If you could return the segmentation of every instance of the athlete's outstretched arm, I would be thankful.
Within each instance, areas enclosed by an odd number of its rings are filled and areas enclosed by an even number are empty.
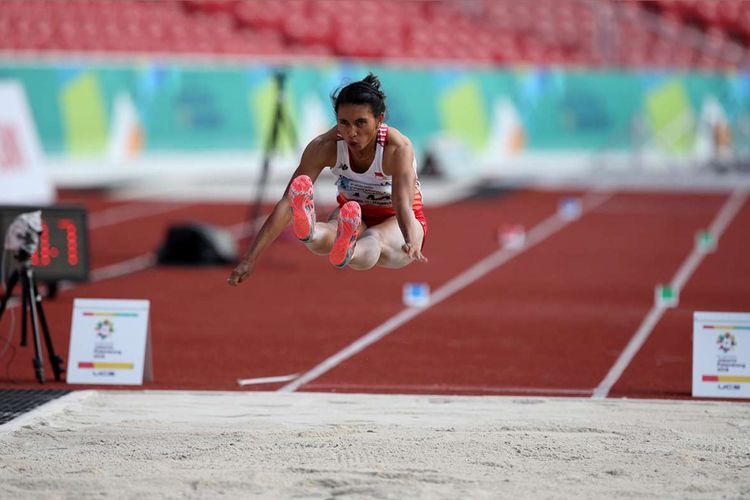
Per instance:
[[[391,174],[393,181],[392,195],[394,208],[396,212],[396,217],[405,242],[401,249],[412,259],[423,262],[428,261],[421,253],[420,239],[418,232],[422,229],[413,212],[413,203],[416,187],[416,173],[413,167],[414,154],[411,144],[404,138],[405,142],[396,145],[391,152],[390,159],[393,165]]]
[[[310,142],[303,152],[300,163],[289,181],[282,197],[276,204],[271,214],[266,220],[240,261],[227,280],[230,285],[235,286],[244,281],[251,275],[257,261],[262,253],[281,233],[291,220],[290,207],[287,197],[287,193],[292,180],[296,177],[303,174],[309,176],[314,182],[328,163],[330,152],[330,146],[326,136],[331,134],[326,133]]]

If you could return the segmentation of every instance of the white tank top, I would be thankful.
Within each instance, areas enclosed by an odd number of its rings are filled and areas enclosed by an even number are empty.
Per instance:
[[[392,177],[383,173],[383,156],[384,148],[387,142],[388,126],[382,123],[377,132],[375,156],[373,162],[365,172],[359,173],[352,171],[347,142],[337,135],[337,153],[336,164],[330,169],[337,178],[336,183],[339,195],[348,200],[356,201],[362,205],[370,205],[382,207],[392,207]],[[415,196],[419,198],[421,206],[421,193],[418,179],[415,184],[417,192]],[[416,174],[417,166],[415,157],[413,164]]]

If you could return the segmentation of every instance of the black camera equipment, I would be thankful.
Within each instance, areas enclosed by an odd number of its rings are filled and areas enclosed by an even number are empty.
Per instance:
[[[37,211],[19,215],[8,228],[5,240],[5,250],[14,252],[13,259],[17,262],[6,284],[5,292],[0,303],[0,318],[2,318],[15,287],[20,281],[21,285],[22,331],[20,345],[27,346],[27,316],[31,321],[35,353],[33,364],[37,380],[44,384],[44,368],[41,349],[40,327],[46,344],[47,352],[54,374],[55,380],[60,381],[64,370],[62,367],[63,359],[55,353],[48,327],[42,303],[42,297],[38,291],[32,264],[32,257],[38,246],[40,236],[42,232],[41,211]]]

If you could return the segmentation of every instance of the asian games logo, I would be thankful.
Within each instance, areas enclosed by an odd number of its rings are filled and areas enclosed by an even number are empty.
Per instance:
[[[111,336],[114,332],[114,324],[108,319],[100,321],[96,324],[95,328],[95,332],[98,337],[102,340],[104,340]]]
[[[719,335],[716,343],[719,350],[726,354],[734,350],[737,344],[736,337],[728,332],[726,332]]]

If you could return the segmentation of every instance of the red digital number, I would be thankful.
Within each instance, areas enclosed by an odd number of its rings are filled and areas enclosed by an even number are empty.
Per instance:
[[[58,227],[66,232],[67,255],[68,263],[72,266],[78,265],[79,257],[77,245],[77,229],[74,223],[71,219],[65,218],[58,221]]]
[[[52,259],[58,256],[59,252],[57,248],[51,246],[49,232],[47,223],[43,221],[42,226],[42,233],[40,237],[39,247],[32,257],[32,264],[35,266],[48,266],[52,261]]]

